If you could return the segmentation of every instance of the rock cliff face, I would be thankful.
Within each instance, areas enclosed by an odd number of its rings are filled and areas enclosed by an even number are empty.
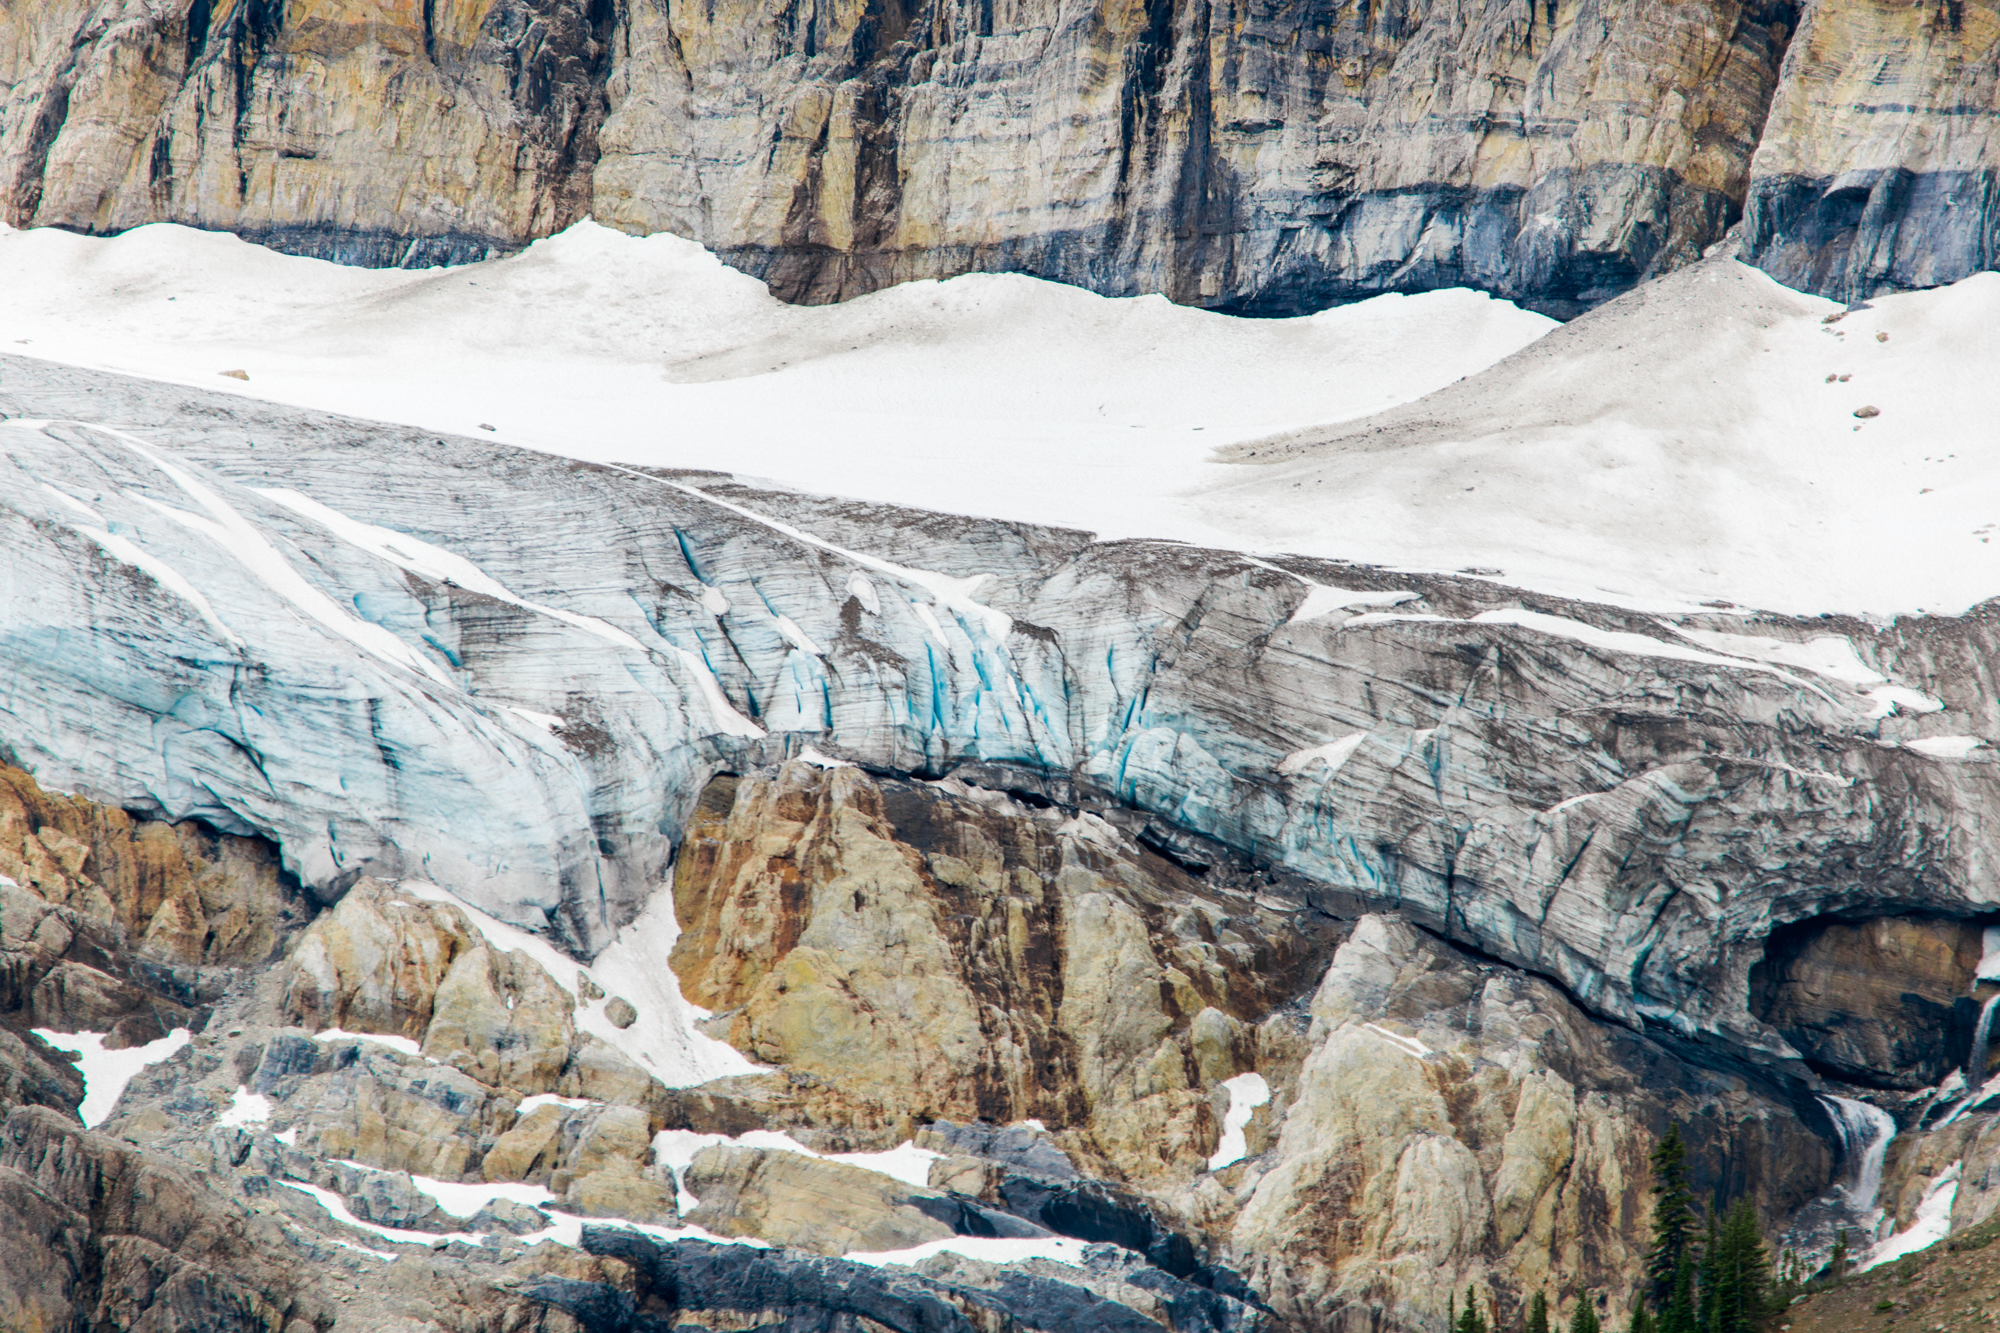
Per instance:
[[[833,301],[903,280],[987,269],[1024,271],[1119,295],[1150,291],[1217,308],[1287,314],[1374,292],[1469,284],[1567,315],[1696,257],[1747,210],[1749,252],[1784,280],[1841,297],[1952,280],[1992,262],[1993,12],[1977,3],[1895,12],[1858,0],[1799,7],[1780,0],[1467,0],[1442,6],[1244,1],[1077,5],[876,1],[808,7],[596,0],[12,0],[0,5],[0,184],[7,222],[106,232],[161,219],[235,231],[286,249],[368,264],[458,261],[550,233],[586,214],[631,231],[669,230],[702,241],[795,301]]]
[[[1989,4],[1952,2],[1937,8],[1841,3],[1806,6],[1755,158],[1745,212],[1745,256],[1787,284],[1852,302],[1879,292],[1943,284],[1993,266],[2000,252],[1996,191],[2000,147],[1993,128],[2000,109],[2000,12]]]

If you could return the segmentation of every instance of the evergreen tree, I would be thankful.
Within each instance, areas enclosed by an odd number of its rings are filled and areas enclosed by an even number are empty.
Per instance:
[[[1650,1155],[1654,1201],[1652,1242],[1645,1262],[1654,1305],[1664,1310],[1671,1302],[1677,1270],[1692,1243],[1696,1221],[1695,1203],[1687,1181],[1686,1150],[1679,1125],[1674,1123]]]
[[[1719,1226],[1710,1263],[1712,1294],[1705,1301],[1709,1318],[1707,1333],[1760,1333],[1773,1309],[1770,1261],[1759,1231],[1755,1210],[1747,1199],[1740,1199]]]
[[[1487,1322],[1480,1312],[1474,1288],[1469,1286],[1466,1295],[1466,1305],[1453,1326],[1453,1333],[1492,1333]]]
[[[1657,1333],[1657,1327],[1644,1301],[1642,1300],[1635,1306],[1629,1328],[1627,1333]]]
[[[1549,1321],[1548,1304],[1545,1295],[1538,1290],[1531,1299],[1528,1311],[1525,1333],[1551,1333]]]
[[[1838,1229],[1829,1265],[1832,1278],[1837,1281],[1845,1276],[1848,1262],[1848,1230],[1843,1226]]]
[[[1720,1333],[1717,1317],[1722,1286],[1720,1221],[1718,1211],[1712,1206],[1707,1212],[1705,1240],[1696,1270],[1698,1296],[1695,1329],[1700,1333]]]
[[[1702,1333],[1697,1318],[1696,1281],[1695,1264],[1691,1255],[1684,1253],[1676,1269],[1670,1295],[1658,1324],[1657,1333]]]
[[[1586,1293],[1580,1296],[1574,1309],[1569,1327],[1569,1333],[1601,1333],[1600,1322],[1589,1294]]]

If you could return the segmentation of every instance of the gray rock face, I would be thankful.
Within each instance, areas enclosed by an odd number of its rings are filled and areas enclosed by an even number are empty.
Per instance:
[[[1818,1069],[1846,1081],[1909,1090],[1933,1087],[1968,1060],[1978,1013],[1972,986],[1982,955],[1981,930],[1965,922],[1899,917],[1852,924],[1817,919],[1775,932],[1762,962],[1751,971],[1751,1011],[1777,1029]]]
[[[707,775],[756,765],[808,744],[894,772],[942,775],[1145,815],[1134,831],[1194,867],[1267,866],[1327,904],[1382,905],[1562,983],[1599,1015],[1718,1042],[1736,1058],[1789,1061],[1796,1052],[1746,1011],[1747,975],[1774,926],[1827,914],[1981,914],[1997,907],[1982,827],[1997,795],[1989,765],[1903,743],[1989,729],[1977,662],[1994,650],[1984,617],[1870,627],[1702,616],[1706,628],[1798,639],[1838,629],[1883,675],[1938,696],[1942,710],[1908,719],[1839,683],[1724,654],[1692,655],[1653,620],[1466,582],[1305,563],[1276,568],[1230,555],[753,492],[718,478],[658,479],[10,360],[0,410],[57,424],[4,423],[7,567],[0,589],[6,739],[45,782],[276,839],[302,879],[330,897],[363,872],[426,876],[519,923],[551,922],[586,953],[602,945],[658,881]],[[1313,586],[1405,589],[1419,618],[1295,617]],[[361,447],[396,462],[393,478],[352,465]],[[142,435],[62,419],[136,424]]]

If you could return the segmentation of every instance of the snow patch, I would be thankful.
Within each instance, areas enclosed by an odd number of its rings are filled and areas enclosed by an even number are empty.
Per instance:
[[[781,636],[798,649],[815,656],[824,656],[823,651],[809,635],[788,616],[780,614],[773,617],[773,621]]]
[[[1327,770],[1325,777],[1329,778],[1336,774],[1368,736],[1366,732],[1357,732],[1331,742],[1293,752],[1280,761],[1278,769],[1281,774],[1294,775],[1302,773],[1314,762],[1323,763]]]
[[[644,654],[648,649],[628,633],[597,617],[577,614],[520,597],[466,558],[405,533],[356,520],[290,488],[249,488],[260,495],[325,528],[334,535],[392,565],[436,583],[445,583],[567,623],[619,648]]]
[[[324,1043],[330,1043],[342,1040],[358,1040],[378,1044],[408,1055],[422,1057],[421,1047],[417,1041],[403,1036],[352,1032],[336,1028],[330,1028],[314,1034],[314,1040]]]
[[[1223,1130],[1217,1149],[1207,1163],[1211,1171],[1219,1170],[1242,1159],[1248,1151],[1245,1131],[1257,1108],[1268,1104],[1271,1096],[1268,1083],[1261,1075],[1253,1072],[1234,1076],[1220,1084],[1229,1094],[1229,1105],[1224,1117]]]
[[[852,762],[833,758],[822,753],[815,747],[807,746],[794,756],[796,760],[827,770],[846,767],[858,767]]]
[[[1921,715],[1941,711],[1944,706],[1942,702],[1917,690],[1902,686],[1885,685],[1866,692],[1866,697],[1875,703],[1875,708],[1867,715],[1872,718],[1881,718],[1899,712]]]
[[[1012,1264],[1037,1259],[1044,1259],[1074,1267],[1082,1266],[1089,1243],[1066,1237],[1030,1238],[1004,1238],[956,1236],[901,1250],[881,1252],[851,1252],[841,1257],[850,1261],[874,1267],[916,1265],[938,1254],[949,1253],[992,1264]]]
[[[547,1093],[532,1095],[523,1099],[517,1108],[517,1115],[523,1117],[544,1106],[554,1105],[572,1109],[580,1109],[602,1104],[589,1099],[564,1097]]]
[[[1975,981],[2000,981],[2000,926],[1987,926],[1982,931],[1983,954],[1975,974]]]
[[[1986,744],[1981,738],[1971,736],[1955,735],[1914,739],[1902,742],[1904,748],[1941,760],[1965,760],[1971,758],[1974,752]]]
[[[1417,599],[1418,594],[1407,591],[1369,591],[1342,589],[1309,582],[1307,595],[1289,619],[1290,624],[1306,623],[1340,611],[1361,607],[1395,606]]]
[[[943,1155],[907,1142],[886,1151],[833,1154],[818,1153],[779,1131],[754,1130],[739,1136],[700,1133],[688,1130],[662,1130],[653,1139],[654,1164],[669,1170],[673,1176],[679,1207],[683,1215],[698,1205],[698,1200],[685,1188],[684,1175],[697,1153],[712,1146],[734,1146],[791,1153],[817,1159],[844,1163],[891,1177],[918,1188],[928,1188],[930,1165]]]
[[[114,1050],[103,1049],[107,1033],[83,1032],[67,1034],[39,1028],[31,1030],[50,1045],[73,1054],[84,1083],[85,1095],[78,1112],[85,1128],[95,1128],[109,1118],[128,1082],[146,1067],[167,1060],[190,1042],[190,1030],[178,1027],[162,1038],[140,1046]]]
[[[546,732],[552,734],[566,724],[565,719],[560,716],[512,705],[502,705],[503,709],[529,722]]]
[[[215,1122],[216,1128],[242,1126],[267,1122],[270,1118],[274,1106],[268,1097],[252,1093],[243,1085],[239,1085],[232,1095],[231,1105]]]
[[[1909,1228],[1885,1239],[1871,1250],[1855,1271],[1866,1271],[1907,1255],[1923,1250],[1948,1237],[1952,1210],[1964,1166],[1962,1160],[1954,1163],[1928,1185]]]
[[[873,582],[858,569],[850,573],[846,586],[849,593],[857,599],[864,610],[871,615],[879,616],[881,612],[879,596]]]
[[[276,1182],[284,1187],[306,1195],[316,1201],[325,1212],[336,1221],[346,1226],[370,1233],[382,1239],[405,1244],[417,1244],[428,1247],[437,1242],[460,1242],[476,1246],[483,1244],[483,1234],[462,1232],[437,1233],[387,1227],[362,1220],[353,1214],[339,1194],[321,1187],[301,1182],[287,1180]]]
[[[1416,1038],[1400,1035],[1371,1022],[1362,1025],[1387,1041],[1398,1049],[1419,1059],[1427,1058],[1432,1052],[1431,1048]]]
[[[422,881],[401,881],[401,891],[422,901],[447,903],[458,908],[486,941],[502,952],[523,953],[541,966],[557,986],[576,999],[578,975],[586,977],[606,994],[579,1006],[573,1016],[578,1031],[594,1034],[632,1059],[666,1087],[686,1087],[733,1074],[756,1072],[758,1068],[733,1048],[698,1031],[693,1024],[708,1014],[687,1002],[667,961],[679,933],[669,890],[656,889],[641,912],[587,968],[560,952],[547,940],[499,920],[444,889]],[[638,1020],[622,1030],[612,1023],[606,1011],[612,998],[623,998],[637,1010]]]
[[[425,677],[448,689],[454,688],[449,678],[430,660],[384,628],[345,612],[336,602],[305,579],[251,521],[209,487],[134,436],[97,423],[72,423],[112,438],[147,460],[207,513],[197,515],[136,493],[132,498],[177,523],[216,542],[271,591],[313,621],[379,659]]]

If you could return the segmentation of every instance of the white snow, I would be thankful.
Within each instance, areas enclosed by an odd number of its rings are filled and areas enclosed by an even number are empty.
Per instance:
[[[894,1148],[873,1152],[856,1152],[831,1155],[829,1159],[884,1174],[919,1188],[927,1188],[931,1164],[942,1157],[941,1153],[917,1147],[909,1140]]]
[[[552,1105],[573,1109],[579,1109],[601,1104],[590,1099],[565,1097],[546,1094],[533,1094],[521,1100],[516,1113],[523,1118],[540,1107]]]
[[[1975,981],[1989,980],[2000,981],[2000,927],[1988,926],[1982,930],[1982,940],[1983,954],[1975,974]]]
[[[396,1035],[350,1032],[335,1027],[314,1034],[314,1039],[323,1043],[345,1040],[355,1040],[371,1042],[413,1056],[421,1056],[421,1045],[413,1039]]]
[[[1470,618],[1472,623],[1509,625],[1575,641],[1604,650],[1643,656],[1767,672],[1787,682],[1812,688],[1791,673],[1755,660],[1696,649],[1635,632],[1606,630],[1565,617],[1517,608],[1504,608],[1479,613]]]
[[[1207,493],[1202,514],[1221,527],[1258,529],[1266,546],[1427,569],[1496,568],[1508,583],[1664,610],[1714,600],[1793,613],[1954,614],[2000,591],[2000,547],[1992,540],[2000,483],[2000,376],[2000,274],[1980,273],[1945,289],[1877,297],[1828,326],[1839,305],[1790,291],[1748,266],[1720,259],[1646,285],[1641,297],[1604,306],[1495,369],[1428,396],[1420,411],[1388,415],[1366,433],[1313,432],[1292,441],[1250,441],[1232,452],[1244,475]],[[1882,413],[1865,421],[1852,414],[1867,405]]]
[[[780,614],[773,617],[773,622],[782,637],[801,650],[815,656],[823,656],[823,650],[811,639],[809,635],[788,616]]]
[[[907,1142],[885,1151],[830,1154],[815,1152],[780,1131],[754,1130],[737,1137],[686,1130],[662,1130],[653,1137],[653,1157],[655,1165],[669,1169],[675,1182],[679,1207],[684,1214],[698,1205],[698,1200],[685,1188],[684,1175],[697,1153],[711,1146],[735,1146],[793,1153],[808,1157],[838,1162],[886,1175],[919,1188],[927,1188],[931,1163],[943,1155]]]
[[[1322,618],[1338,611],[1369,606],[1393,606],[1417,599],[1417,593],[1405,591],[1358,591],[1311,583],[1308,594],[1290,618],[1289,624],[1303,623]]]
[[[298,1129],[294,1128],[272,1134],[273,1139],[289,1147],[295,1146],[298,1133]]]
[[[190,1031],[178,1027],[162,1038],[140,1046],[108,1051],[102,1046],[107,1033],[81,1032],[68,1034],[37,1028],[33,1033],[59,1049],[73,1053],[84,1083],[85,1095],[78,1112],[85,1128],[95,1128],[109,1117],[128,1082],[145,1068],[169,1058],[190,1042]]]
[[[822,753],[816,747],[806,746],[794,758],[825,770],[846,767],[857,767],[852,762],[833,758]]]
[[[1327,771],[1323,776],[1329,778],[1341,768],[1367,737],[1367,732],[1357,732],[1327,743],[1293,752],[1285,757],[1278,766],[1280,773],[1290,775],[1303,773],[1313,763],[1323,763]]]
[[[606,994],[579,1006],[574,1015],[577,1030],[594,1034],[635,1061],[666,1087],[685,1087],[734,1074],[754,1072],[759,1068],[731,1047],[699,1032],[693,1024],[708,1014],[685,1001],[667,959],[679,934],[669,889],[655,890],[644,909],[587,968],[560,952],[547,940],[500,921],[438,886],[406,879],[399,888],[416,899],[454,904],[487,941],[502,952],[522,952],[539,964],[558,986],[574,997],[580,973]],[[607,1012],[611,998],[624,998],[639,1014],[635,1022],[622,1030],[611,1022]]]
[[[1708,631],[1695,628],[1667,625],[1682,637],[1730,657],[1747,658],[1789,666],[1858,686],[1876,686],[1888,679],[1864,663],[1851,640],[1841,636],[1819,636],[1800,642],[1758,636]]]
[[[956,1236],[897,1251],[848,1253],[842,1258],[869,1266],[915,1265],[940,1253],[950,1253],[993,1264],[1010,1264],[1035,1259],[1045,1259],[1071,1266],[1082,1266],[1088,1242],[1065,1237],[1010,1238]]]
[[[1970,758],[1984,743],[1980,738],[1960,735],[1950,735],[1914,739],[1903,742],[1903,747],[1933,758],[1948,760],[1962,760]]]
[[[1364,1023],[1366,1028],[1383,1038],[1398,1049],[1419,1059],[1427,1058],[1432,1052],[1428,1046],[1416,1038],[1395,1033],[1374,1023]]]
[[[80,525],[71,518],[64,520],[94,542],[109,556],[145,573],[161,586],[193,607],[225,643],[236,649],[244,648],[244,641],[222,621],[205,595],[168,562],[146,551],[124,536],[110,532],[105,519],[96,509],[45,481],[39,488],[58,502],[68,514],[85,519]],[[38,424],[17,419],[12,422],[0,422],[0,426],[30,427]]]
[[[472,1245],[481,1245],[483,1238],[482,1234],[462,1232],[437,1233],[387,1227],[362,1220],[354,1215],[340,1195],[318,1186],[296,1181],[278,1181],[285,1187],[307,1195],[315,1200],[335,1220],[347,1226],[371,1233],[385,1240],[401,1243],[429,1246],[436,1242],[461,1242]]]
[[[262,1095],[249,1092],[246,1086],[240,1085],[232,1095],[231,1106],[218,1117],[215,1123],[216,1127],[242,1126],[267,1122],[274,1107],[269,1098]]]
[[[303,614],[368,653],[451,688],[451,682],[435,664],[386,629],[351,614],[299,574],[256,525],[214,491],[132,435],[100,423],[77,422],[95,432],[116,440],[148,461],[205,511],[205,515],[182,510],[142,494],[131,497],[180,525],[210,538],[271,590]]]
[[[1237,1075],[1224,1081],[1221,1086],[1229,1092],[1230,1102],[1224,1117],[1223,1130],[1217,1149],[1207,1163],[1211,1171],[1219,1170],[1242,1159],[1248,1151],[1245,1131],[1256,1109],[1269,1103],[1271,1094],[1267,1081],[1260,1075],[1253,1072]]]
[[[561,716],[512,705],[501,705],[506,711],[522,718],[546,732],[552,733],[565,725],[565,720]]]
[[[1960,1160],[1931,1181],[1919,1204],[1916,1215],[1908,1228],[1885,1239],[1875,1246],[1857,1267],[1856,1271],[1865,1271],[1926,1248],[1946,1238],[1950,1230],[1951,1211],[1958,1191],[1963,1164]]]
[[[1413,398],[1485,367],[1555,327],[1552,321],[1469,290],[1384,297],[1296,319],[1238,319],[1174,305],[1158,295],[1118,300],[1014,274],[906,284],[838,306],[789,307],[691,242],[662,234],[640,240],[586,222],[510,258],[447,271],[359,270],[273,253],[226,236],[161,224],[103,240],[50,230],[0,231],[0,342],[8,351],[467,435],[495,422],[494,439],[560,454],[647,467],[724,468],[834,494],[1093,529],[1111,536],[1172,536],[1265,548],[1256,529],[1221,530],[1197,513],[1200,489],[1236,472],[1209,461],[1213,446],[1283,428],[1354,417]],[[218,374],[239,367],[252,374],[248,384]]]
[[[1871,716],[1884,717],[1898,711],[1917,714],[1936,712],[1943,710],[1943,702],[1916,690],[1901,686],[1886,685],[1865,692],[1877,705]]]
[[[543,1187],[524,1183],[489,1182],[477,1183],[449,1182],[412,1173],[409,1178],[416,1189],[433,1199],[444,1212],[459,1218],[472,1217],[495,1200],[506,1200],[531,1207],[540,1207],[559,1197]],[[356,1169],[384,1174],[382,1169],[352,1160],[336,1159],[339,1163]]]
[[[1240,549],[1285,550],[1426,570],[1497,569],[1520,585],[1673,611],[1710,599],[1786,611],[1953,612],[2000,592],[2000,557],[1992,517],[2000,490],[2000,376],[2000,275],[1985,272],[1943,289],[1878,297],[1828,326],[1835,304],[1788,291],[1749,267],[1718,260],[1649,287],[1648,310],[1597,312],[1556,335],[1562,352],[1478,374],[1555,327],[1540,317],[1466,290],[1380,298],[1293,320],[1236,320],[1148,297],[1114,300],[1012,274],[906,284],[835,307],[788,307],[687,240],[629,237],[584,223],[510,258],[448,271],[359,270],[274,254],[229,237],[157,225],[105,240],[50,230],[0,231],[0,345],[14,352],[464,434],[501,421],[501,441],[610,464],[731,470],[827,493]],[[1211,457],[1213,447],[1365,415],[1424,396],[1460,405],[1425,428],[1305,463]]]
[[[543,1208],[552,1225],[517,1238],[526,1245],[550,1241],[573,1248],[580,1245],[583,1226],[612,1227],[636,1231],[663,1240],[698,1239],[714,1243],[766,1248],[768,1243],[756,1239],[719,1237],[699,1227],[674,1228],[640,1223],[621,1218],[581,1217]],[[455,1217],[471,1217],[495,1199],[508,1199],[535,1208],[556,1197],[541,1187],[522,1184],[460,1184],[412,1175],[412,1185],[438,1202],[440,1209]],[[284,1186],[312,1197],[335,1221],[392,1242],[430,1246],[440,1242],[460,1242],[475,1246],[484,1245],[489,1233],[430,1232],[382,1226],[356,1218],[340,1195],[320,1187],[296,1181],[279,1181]],[[381,1170],[355,1161],[342,1164],[368,1171]]]

